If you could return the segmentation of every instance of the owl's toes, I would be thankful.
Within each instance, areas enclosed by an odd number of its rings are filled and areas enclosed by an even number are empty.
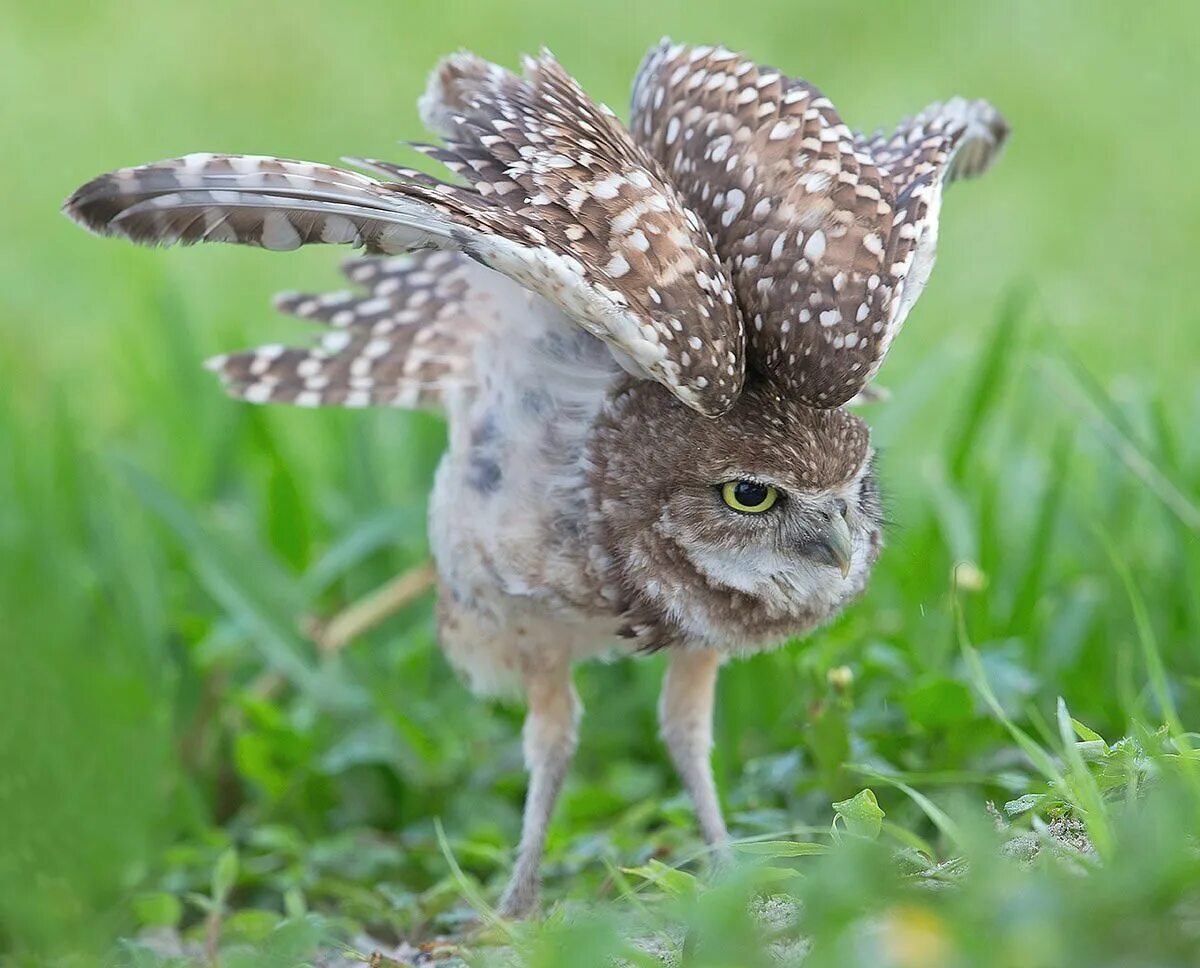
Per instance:
[[[525,920],[537,915],[540,887],[537,878],[522,877],[518,875],[510,881],[497,907],[497,913],[502,917],[509,920]]]

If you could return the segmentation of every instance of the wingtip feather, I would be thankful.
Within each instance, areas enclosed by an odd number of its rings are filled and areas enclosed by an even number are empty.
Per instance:
[[[60,211],[73,222],[93,234],[107,236],[115,234],[111,227],[112,218],[120,209],[116,206],[105,206],[104,202],[114,194],[115,177],[111,173],[95,177],[74,190],[63,202]]]

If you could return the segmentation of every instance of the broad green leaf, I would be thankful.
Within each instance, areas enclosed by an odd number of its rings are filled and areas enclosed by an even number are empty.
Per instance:
[[[1047,799],[1046,794],[1026,794],[1016,799],[1006,802],[1003,809],[1008,816],[1017,816],[1035,809]]]
[[[948,839],[961,844],[963,839],[961,829],[947,814],[927,797],[903,781],[867,768],[859,768],[859,772],[865,775],[902,791],[915,803]]]
[[[847,831],[852,834],[870,839],[876,839],[881,831],[885,814],[878,804],[876,796],[870,788],[862,790],[850,799],[833,803],[832,807],[843,822]]]
[[[307,903],[303,891],[297,887],[291,887],[284,892],[283,899],[284,909],[288,918],[300,918],[307,914]]]
[[[1098,733],[1088,727],[1071,716],[1070,722],[1073,729],[1080,740],[1087,742],[1104,742],[1103,737]]]
[[[278,912],[252,908],[248,908],[235,911],[227,916],[221,923],[221,936],[223,943],[241,943],[258,944],[264,941],[273,932],[283,919]]]
[[[164,892],[156,892],[141,895],[134,899],[132,907],[139,924],[145,927],[174,927],[180,922],[183,912],[182,903],[175,895]]]
[[[237,851],[231,847],[222,852],[215,865],[212,877],[211,896],[218,906],[223,905],[237,881],[239,865]]]

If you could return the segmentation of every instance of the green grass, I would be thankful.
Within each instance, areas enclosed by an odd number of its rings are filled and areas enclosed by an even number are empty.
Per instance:
[[[452,932],[472,908],[494,902],[510,863],[522,796],[518,709],[479,704],[459,685],[433,645],[430,601],[421,601],[334,657],[321,657],[299,630],[304,615],[331,613],[426,557],[423,504],[444,431],[429,415],[258,410],[226,401],[198,363],[209,354],[303,332],[271,315],[266,298],[277,289],[335,286],[335,252],[149,251],[88,238],[56,214],[62,198],[81,181],[108,168],[212,147],[317,158],[397,152],[394,139],[419,135],[412,103],[435,56],[464,45],[505,61],[545,43],[600,97],[621,106],[640,52],[661,34],[720,40],[821,82],[853,122],[869,127],[956,91],[993,98],[1015,127],[1011,150],[987,180],[951,191],[943,223],[941,264],[880,379],[894,398],[870,409],[894,526],[868,596],[834,625],[801,644],[727,668],[720,685],[715,766],[735,834],[775,844],[745,851],[746,865],[713,880],[654,730],[660,659],[581,668],[583,744],[550,837],[545,925],[494,930],[471,947],[477,959],[503,940],[532,965],[601,964],[631,939],[654,937],[695,965],[759,965],[765,930],[813,946],[806,965],[1188,965],[1200,947],[1200,780],[1192,751],[1200,718],[1200,403],[1194,383],[1200,333],[1185,257],[1200,225],[1200,192],[1177,173],[1197,149],[1190,59],[1200,7],[1141,15],[1094,4],[738,4],[384,3],[35,4],[0,0],[0,124],[10,184],[0,256],[0,955],[14,964],[167,964],[133,941],[150,925],[168,925],[235,965],[301,965],[320,946]],[[799,920],[747,915],[769,893]],[[1002,832],[983,809],[1013,803]],[[1096,853],[1074,852],[1079,823]],[[883,822],[855,794],[871,789]]]

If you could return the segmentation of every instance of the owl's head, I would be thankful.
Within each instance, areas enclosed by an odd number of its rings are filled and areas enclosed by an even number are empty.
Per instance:
[[[611,574],[620,585],[632,623],[631,634],[657,645],[674,638],[730,649],[746,649],[780,641],[822,623],[862,590],[882,542],[882,513],[867,425],[842,409],[810,409],[766,382],[750,381],[731,410],[714,420],[692,411],[651,382],[631,383],[614,395],[597,427],[592,447],[594,512]]]

